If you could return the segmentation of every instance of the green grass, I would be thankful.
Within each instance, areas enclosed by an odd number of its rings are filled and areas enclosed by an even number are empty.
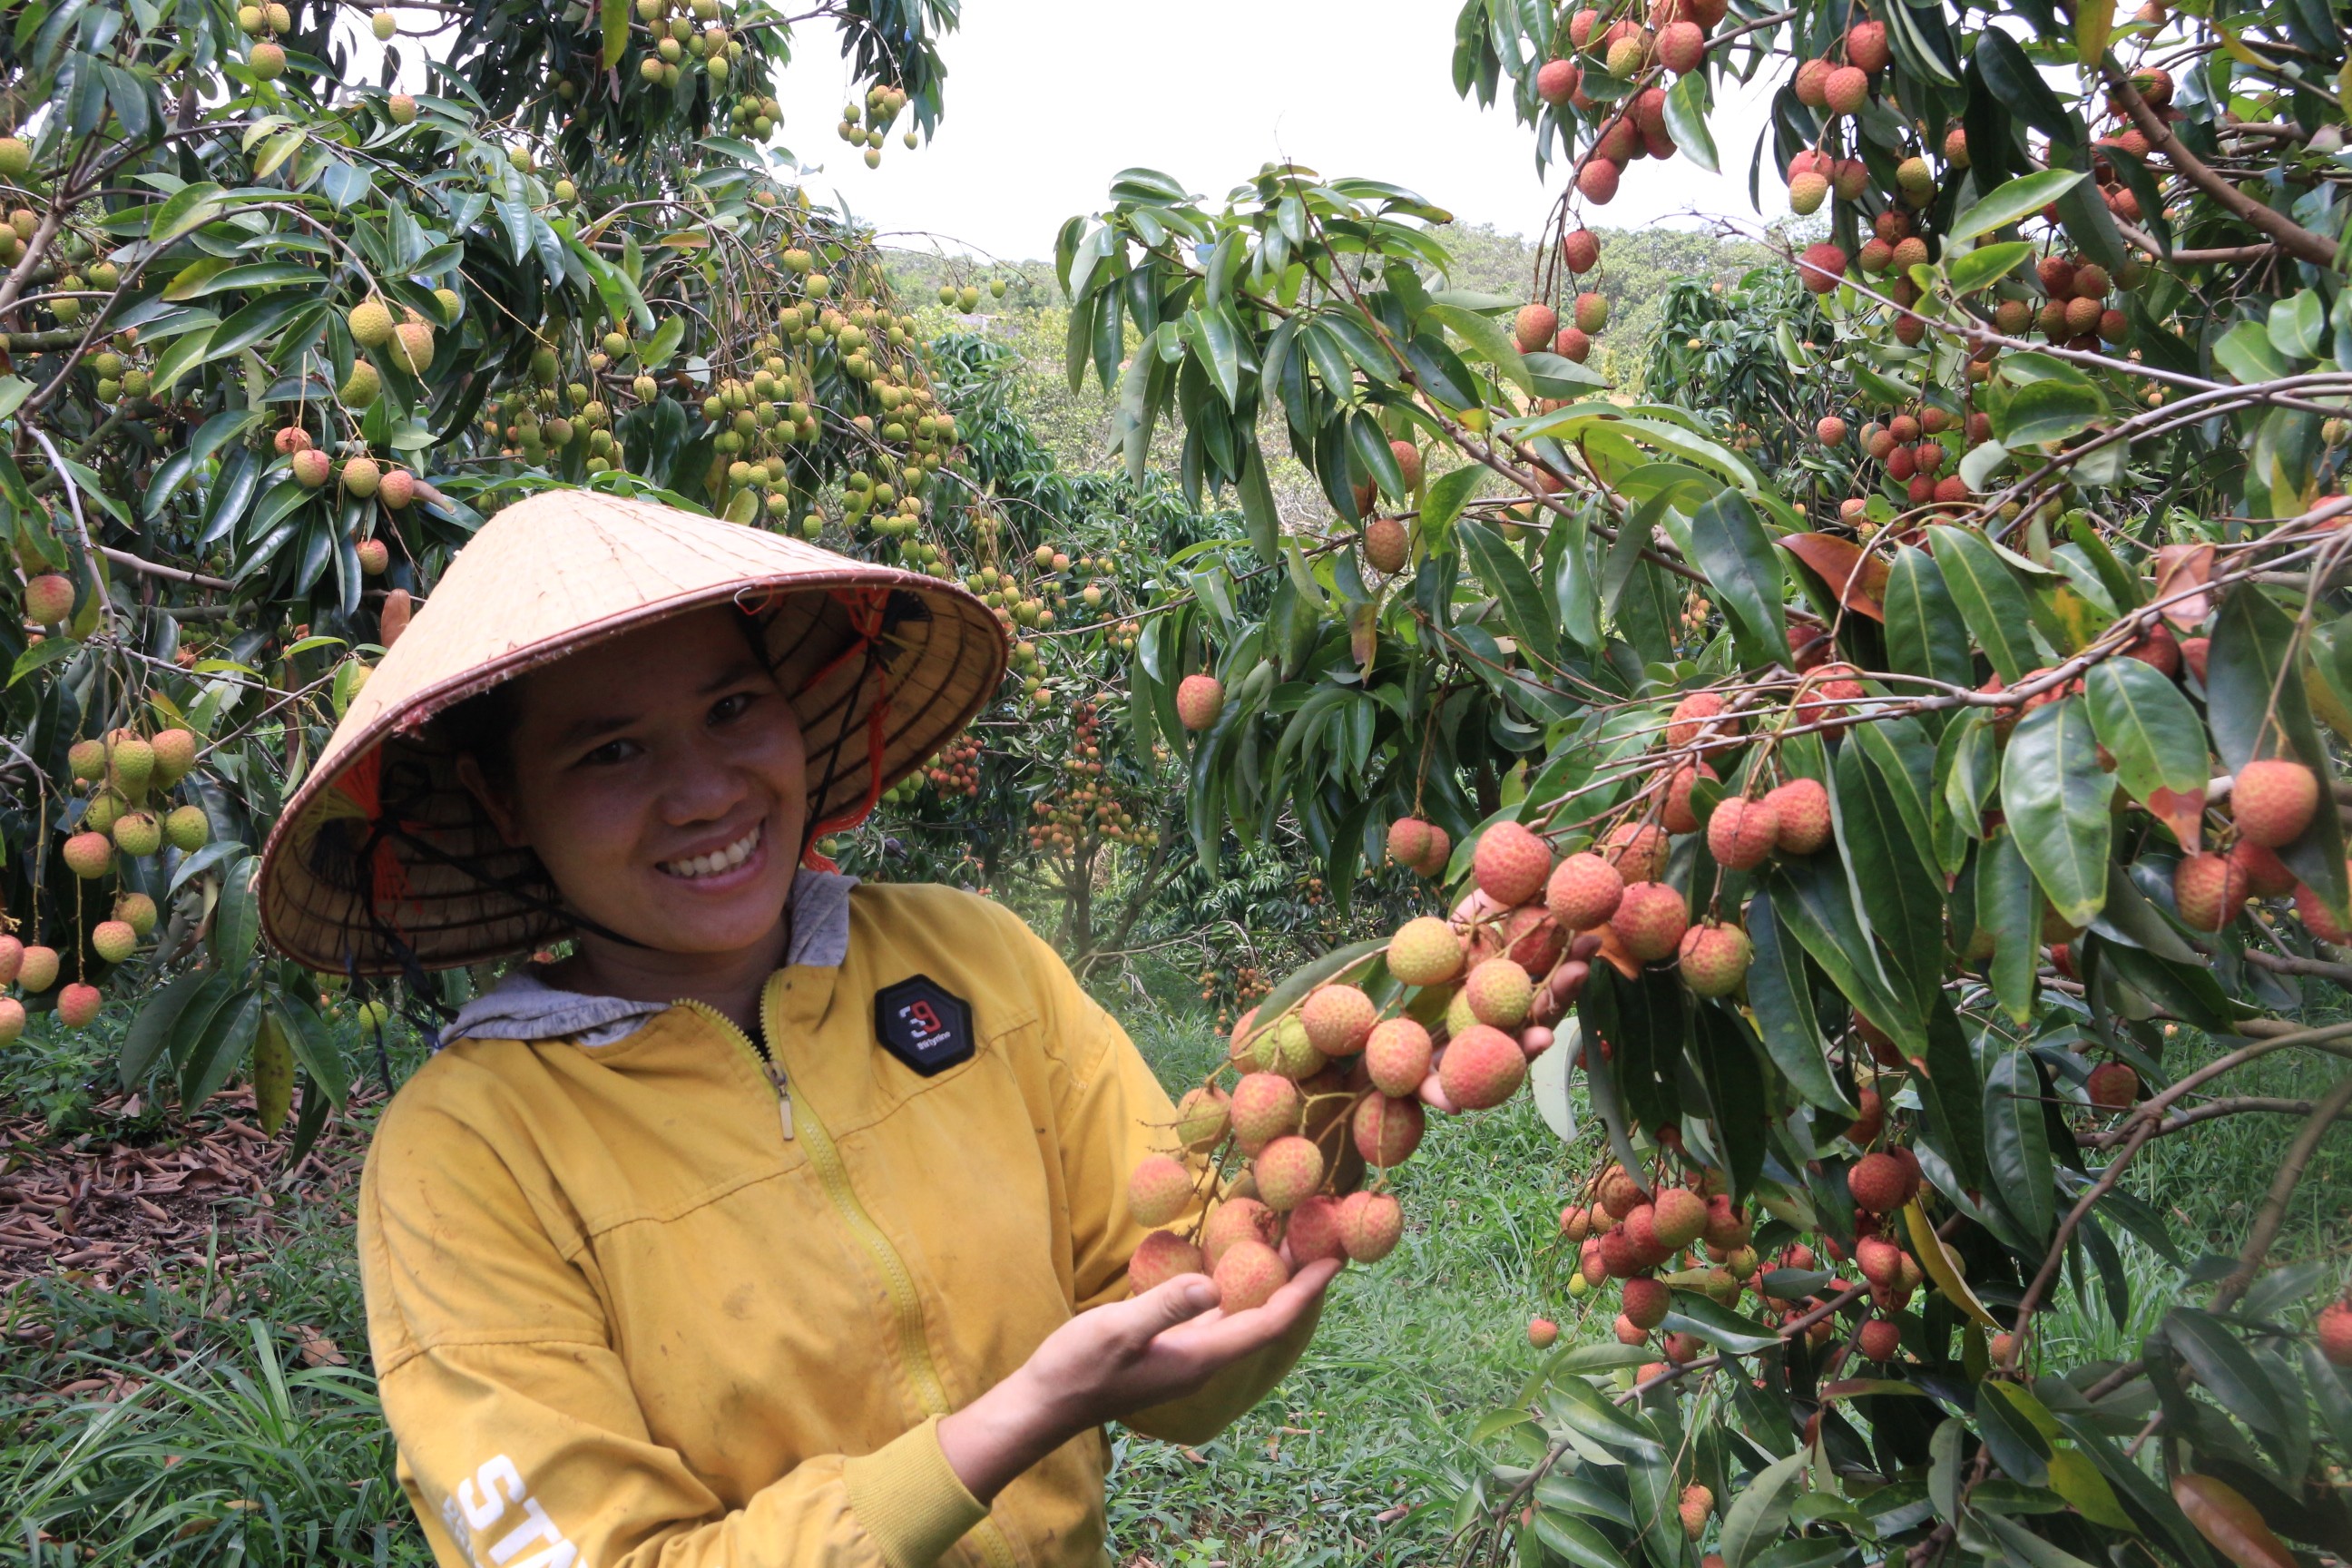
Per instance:
[[[115,1295],[67,1280],[35,1281],[0,1299],[0,1564],[194,1564],[238,1557],[257,1564],[425,1564],[430,1557],[392,1480],[392,1449],[373,1395],[346,1194],[285,1211],[291,1231],[271,1255],[225,1280],[204,1270]],[[1388,1261],[1342,1275],[1307,1358],[1267,1402],[1197,1452],[1117,1433],[1108,1514],[1118,1559],[1167,1568],[1446,1561],[1445,1510],[1425,1505],[1484,1463],[1466,1440],[1479,1415],[1511,1394],[1537,1363],[1524,1327],[1536,1311],[1559,1319],[1569,1338],[1607,1335],[1607,1310],[1582,1321],[1553,1282],[1552,1221],[1570,1177],[1601,1156],[1592,1137],[1563,1150],[1525,1100],[1474,1119],[1433,1119],[1428,1140],[1395,1182],[1409,1215],[1405,1240]],[[2182,1226],[2184,1253],[2232,1251],[2295,1125],[2283,1117],[2243,1117],[2158,1144],[2143,1155],[2131,1188]],[[2045,1342],[2068,1356],[2127,1354],[2172,1302],[2205,1297],[2157,1256],[2119,1235],[2134,1291],[2124,1326],[2116,1325],[2095,1282],[2087,1302],[2063,1291]],[[2323,1256],[2352,1231],[2352,1139],[2324,1147],[2299,1195],[2277,1256]],[[1171,1089],[1197,1080],[1223,1049],[1197,1013],[1124,1004],[1138,1042]],[[78,1130],[108,1047],[94,1041],[84,1063],[53,1048],[33,1058],[34,1083],[0,1077],[0,1099],[52,1104]],[[2279,1055],[2230,1086],[2234,1092],[2309,1096],[2333,1066]],[[338,1341],[352,1367],[303,1365],[297,1324]],[[57,1390],[109,1373],[140,1379],[135,1394],[108,1402]]]

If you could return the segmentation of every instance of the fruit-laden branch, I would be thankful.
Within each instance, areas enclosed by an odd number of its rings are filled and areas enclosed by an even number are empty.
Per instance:
[[[2287,1205],[2320,1142],[2352,1103],[2352,1075],[2334,1084],[2298,1131],[2261,1207],[2237,1265],[2218,1288],[2208,1310],[2217,1314],[2227,1313],[2252,1283],[2284,1221]]]
[[[2329,269],[2335,266],[2336,247],[2333,241],[2305,228],[2261,200],[2244,194],[2188,150],[2173,134],[2168,123],[2147,102],[2126,72],[2109,56],[2103,60],[2102,70],[2114,101],[2120,105],[2149,143],[2151,151],[2163,153],[2181,176],[2231,214],[2268,235],[2298,259]]]
[[[236,585],[226,580],[151,562],[129,552],[112,547],[100,546],[97,552],[115,563],[134,573],[161,579],[181,582],[221,592],[234,592]]]
[[[2250,1096],[2212,1100],[2164,1120],[2158,1126],[2156,1136],[2167,1136],[2200,1123],[2235,1114],[2265,1113],[2308,1116],[2314,1109],[2311,1100]],[[2077,1147],[2097,1149],[2111,1147],[2129,1137],[2129,1127],[2120,1127],[2080,1136]]]

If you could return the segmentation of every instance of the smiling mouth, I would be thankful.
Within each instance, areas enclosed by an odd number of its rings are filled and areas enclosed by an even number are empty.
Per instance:
[[[664,873],[685,879],[697,879],[719,875],[737,868],[759,847],[763,835],[763,824],[755,824],[743,837],[720,849],[707,854],[656,864]]]

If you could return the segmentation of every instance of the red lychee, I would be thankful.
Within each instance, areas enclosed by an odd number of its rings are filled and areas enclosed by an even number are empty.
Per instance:
[[[1207,1272],[1205,1258],[1198,1247],[1173,1232],[1160,1230],[1148,1235],[1130,1257],[1129,1273],[1131,1291],[1138,1296],[1184,1274]]]
[[[1746,1246],[1751,1236],[1753,1227],[1744,1212],[1733,1205],[1728,1194],[1718,1193],[1706,1198],[1707,1217],[1703,1236],[1709,1247],[1728,1250]]]
[[[1255,1152],[1278,1136],[1297,1131],[1303,1102],[1298,1086],[1289,1079],[1267,1072],[1253,1072],[1242,1078],[1232,1094],[1229,1110],[1234,1134],[1245,1152]]]
[[[2307,884],[2298,881],[2294,891],[2295,910],[2306,929],[2319,940],[2336,945],[2352,945],[2352,929],[2348,929],[2324,902],[2317,892]]]
[[[91,1023],[100,1013],[102,998],[98,987],[78,982],[65,985],[58,994],[56,1011],[59,1019],[68,1028],[80,1028]]]
[[[1400,518],[1384,516],[1374,518],[1366,523],[1362,534],[1362,544],[1367,563],[1376,572],[1385,575],[1392,575],[1402,571],[1408,563],[1410,554],[1410,531]]]
[[[1660,961],[1675,953],[1688,926],[1688,909],[1681,891],[1661,882],[1635,882],[1629,885],[1609,925],[1630,954],[1642,962]]]
[[[1680,1251],[1699,1238],[1705,1232],[1707,1216],[1706,1202],[1701,1195],[1685,1187],[1666,1187],[1660,1190],[1653,1206],[1652,1226],[1659,1243],[1673,1251]]]
[[[1733,795],[1718,803],[1706,826],[1708,848],[1717,863],[1727,869],[1747,870],[1760,865],[1770,854],[1779,841],[1780,825],[1777,806],[1768,798],[1750,799]]]
[[[1179,684],[1176,701],[1180,721],[1188,731],[1198,732],[1206,731],[1214,725],[1221,714],[1223,698],[1222,684],[1215,677],[1204,673],[1185,677]]]
[[[2248,763],[2237,774],[2231,789],[2231,812],[2241,837],[2273,849],[2294,841],[2307,828],[2318,805],[2320,792],[2318,777],[2301,763],[2283,759],[2264,759]]]
[[[1661,824],[1669,834],[1678,835],[1696,831],[1699,825],[1692,802],[1692,794],[1698,781],[1719,782],[1715,770],[1705,763],[1695,766],[1685,765],[1676,769],[1670,778],[1661,814]]]
[[[1898,1246],[1879,1237],[1865,1237],[1857,1241],[1853,1258],[1865,1279],[1873,1285],[1891,1287],[1898,1283],[1902,1278],[1903,1249]]]
[[[1693,1483],[1684,1489],[1678,1506],[1678,1516],[1687,1539],[1696,1542],[1704,1532],[1713,1510],[1713,1494],[1706,1485]],[[1689,1356],[1675,1356],[1671,1346],[1668,1351],[1669,1360],[1685,1361]]]
[[[1419,1099],[1381,1094],[1366,1097],[1358,1104],[1352,1121],[1351,1133],[1358,1152],[1369,1165],[1384,1170],[1402,1163],[1417,1148],[1425,1131],[1425,1112]]]
[[[1253,1170],[1261,1201],[1276,1213],[1288,1213],[1318,1189],[1324,1176],[1324,1158],[1315,1143],[1296,1134],[1273,1139],[1255,1159]]]
[[[1626,1279],[1622,1289],[1621,1302],[1623,1315],[1638,1328],[1646,1331],[1659,1327],[1671,1308],[1671,1290],[1664,1282],[1653,1278],[1643,1276]]]
[[[1157,1227],[1179,1217],[1192,1204],[1194,1193],[1194,1174],[1185,1164],[1167,1155],[1154,1155],[1141,1162],[1130,1175],[1129,1196],[1131,1215],[1139,1224]]]
[[[2141,1080],[2135,1068],[2126,1063],[2110,1061],[2095,1068],[2088,1076],[2085,1087],[2087,1097],[2093,1105],[2110,1111],[2126,1110],[2138,1100]]]
[[[1815,428],[1816,439],[1824,447],[1837,447],[1844,442],[1849,432],[1845,420],[1834,416],[1829,416],[1818,420]]]
[[[1536,353],[1546,347],[1557,332],[1559,323],[1558,312],[1549,303],[1535,302],[1521,306],[1514,321],[1515,344],[1522,353]]]
[[[1659,57],[1666,68],[1680,76],[1700,69],[1706,60],[1706,42],[1705,34],[1696,22],[1677,21],[1667,26],[1660,36],[1658,47]]]
[[[1221,1308],[1229,1314],[1264,1306],[1288,1280],[1289,1273],[1279,1256],[1271,1246],[1260,1241],[1242,1240],[1232,1245],[1214,1267],[1213,1277],[1219,1289]]]
[[[1705,923],[1689,928],[1679,942],[1680,967],[1685,984],[1696,994],[1710,997],[1729,995],[1739,988],[1753,959],[1752,942],[1740,926],[1726,923]]]
[[[1433,1047],[1428,1030],[1411,1018],[1397,1017],[1376,1024],[1366,1042],[1363,1059],[1367,1074],[1385,1095],[1407,1095],[1413,1092],[1428,1074]]]
[[[55,982],[59,972],[60,959],[56,950],[44,944],[32,944],[24,947],[20,959],[17,981],[24,994],[30,995],[46,992]]]
[[[1288,1214],[1284,1228],[1284,1239],[1294,1263],[1300,1266],[1328,1258],[1345,1258],[1346,1253],[1340,1225],[1340,1201],[1326,1194],[1310,1195]]]
[[[1528,1073],[1527,1057],[1517,1040],[1499,1030],[1484,1025],[1475,1025],[1451,1040],[1440,1063],[1440,1083],[1449,1101],[1465,1110],[1483,1110],[1500,1105],[1517,1091]]]
[[[2352,1367],[2352,1304],[2339,1300],[2322,1310],[2315,1325],[2317,1345],[2323,1356],[2331,1365],[2340,1368]]]
[[[1848,1188],[1858,1207],[1873,1214],[1887,1214],[1902,1206],[1908,1197],[1911,1184],[1903,1166],[1890,1155],[1882,1152],[1864,1154],[1848,1172]]]
[[[1603,856],[1615,867],[1627,884],[1654,880],[1663,874],[1670,849],[1665,832],[1654,823],[1625,823],[1612,831],[1603,844]]]
[[[1550,876],[1547,889],[1547,903],[1552,916],[1560,927],[1572,931],[1589,931],[1607,922],[1619,906],[1625,882],[1615,867],[1591,852],[1579,852],[1564,858]]]
[[[1563,59],[1547,61],[1537,72],[1536,89],[1538,98],[1556,108],[1567,104],[1577,90],[1580,79],[1580,69],[1575,63]]]
[[[1550,1320],[1538,1316],[1530,1319],[1526,1331],[1531,1346],[1539,1350],[1548,1348],[1557,1341],[1559,1331],[1558,1324]]]
[[[1855,24],[1848,30],[1845,44],[1848,63],[1873,74],[1885,68],[1892,56],[1885,24],[1875,21],[1864,21]]]
[[[1481,963],[1469,972],[1462,994],[1476,1022],[1502,1029],[1515,1029],[1526,1021],[1533,998],[1533,984],[1526,969],[1507,958],[1493,958]]]
[[[1776,820],[1776,847],[1786,855],[1809,855],[1822,848],[1831,839],[1832,828],[1830,803],[1826,790],[1819,781],[1810,778],[1793,779],[1767,793],[1761,799],[1774,809]]]
[[[1802,283],[1811,292],[1825,295],[1834,291],[1840,285],[1848,263],[1846,252],[1834,243],[1824,241],[1808,245],[1799,257],[1798,267]]]
[[[2173,887],[2176,907],[2182,921],[2195,931],[2219,932],[2241,913],[2248,895],[2247,879],[2242,867],[2231,858],[2206,851],[2184,857],[2175,867]]]
[[[1349,984],[1325,984],[1311,993],[1300,1009],[1300,1018],[1315,1048],[1326,1057],[1347,1057],[1359,1051],[1377,1019],[1377,1010],[1366,993]]]
[[[1694,693],[1682,699],[1673,710],[1664,733],[1669,748],[1681,749],[1696,739],[1708,721],[1722,714],[1726,705],[1720,694],[1708,691]],[[1738,734],[1738,722],[1734,721],[1716,726],[1716,733],[1726,737]]]
[[[1385,1193],[1357,1192],[1341,1202],[1340,1223],[1341,1237],[1350,1260],[1361,1263],[1376,1263],[1392,1252],[1402,1233],[1402,1207],[1393,1196]]]
[[[1608,204],[1618,192],[1622,171],[1618,163],[1604,157],[1595,156],[1588,159],[1578,172],[1576,184],[1580,194],[1596,205]]]
[[[1598,1190],[1601,1206],[1608,1215],[1621,1221],[1646,1200],[1642,1187],[1635,1178],[1621,1165],[1611,1169],[1602,1177]]]
[[[1883,1363],[1895,1359],[1900,1351],[1900,1329],[1894,1321],[1885,1318],[1874,1318],[1862,1324],[1857,1336],[1857,1345],[1860,1352],[1865,1359]]]
[[[1581,275],[1597,265],[1599,251],[1598,239],[1590,231],[1580,228],[1563,234],[1560,243],[1562,260],[1571,274]]]
[[[1206,1262],[1213,1270],[1231,1247],[1244,1240],[1271,1245],[1277,1232],[1277,1216],[1264,1204],[1251,1197],[1226,1198],[1210,1215],[1203,1228],[1202,1244]]]
[[[1474,854],[1473,868],[1477,887],[1497,904],[1507,909],[1528,901],[1542,889],[1552,868],[1549,847],[1542,837],[1520,823],[1507,820],[1491,825],[1481,837]]]
[[[2264,898],[2285,896],[2293,891],[2296,879],[2271,849],[2241,838],[2231,849],[2230,858],[2244,875],[2251,896]]]

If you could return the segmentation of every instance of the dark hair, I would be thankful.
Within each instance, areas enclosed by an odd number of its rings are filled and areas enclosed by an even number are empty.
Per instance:
[[[435,742],[456,753],[472,756],[487,780],[502,790],[512,784],[511,736],[519,716],[513,680],[503,681],[452,706],[433,720],[430,732]]]

